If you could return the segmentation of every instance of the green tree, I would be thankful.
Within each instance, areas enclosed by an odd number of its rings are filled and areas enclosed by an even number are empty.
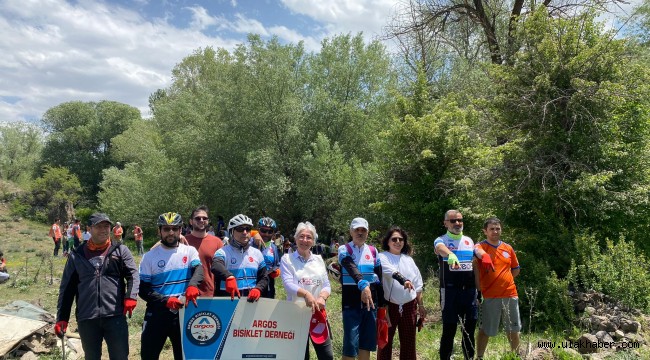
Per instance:
[[[648,66],[634,61],[626,40],[614,38],[613,34],[604,31],[594,20],[594,15],[588,14],[568,20],[548,18],[543,10],[526,21],[523,28],[524,50],[517,53],[513,67],[493,67],[492,72],[495,97],[486,97],[486,105],[492,107],[494,153],[501,157],[501,162],[491,173],[499,174],[496,186],[484,200],[494,204],[503,211],[509,225],[525,229],[536,236],[533,242],[523,245],[533,255],[562,239],[570,249],[572,236],[579,230],[589,228],[601,239],[622,234],[648,250],[645,239],[650,221],[647,204],[650,193],[650,148],[650,88],[648,84],[650,73]],[[563,251],[555,257],[552,266],[562,276],[567,273],[571,252]]]
[[[0,124],[0,178],[24,185],[33,178],[40,156],[44,141],[44,137],[42,131],[37,127],[33,125],[21,122],[8,123]]]
[[[49,133],[42,154],[42,164],[65,167],[78,177],[86,195],[92,199],[96,196],[102,176],[102,170],[112,166],[120,165],[111,157],[112,147],[112,139],[123,132],[136,120],[141,118],[139,110],[133,107],[112,101],[90,102],[86,103],[77,101],[60,104],[48,110],[42,118],[44,128]]]
[[[43,169],[43,175],[32,182],[30,192],[25,195],[23,199],[16,199],[17,203],[21,203],[27,207],[21,206],[24,211],[23,215],[45,223],[50,223],[56,218],[71,220],[75,217],[74,205],[79,201],[82,189],[76,176],[66,168],[45,166]]]

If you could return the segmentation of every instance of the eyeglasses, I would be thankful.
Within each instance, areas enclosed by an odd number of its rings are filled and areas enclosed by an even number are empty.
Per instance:
[[[207,221],[208,219],[208,217],[197,216],[193,218],[195,219],[193,220],[198,221]]]
[[[272,229],[266,229],[260,228],[259,231],[260,233],[269,234],[273,234],[274,230]]]
[[[453,224],[458,223],[463,223],[463,219],[448,219],[449,222]]]
[[[249,226],[241,226],[239,227],[235,227],[234,230],[238,232],[250,232],[252,228]]]
[[[164,226],[160,228],[161,233],[166,233],[171,231],[174,232],[180,231],[180,227],[174,226],[170,227],[166,226]]]
[[[398,237],[394,237],[390,239],[393,243],[402,242],[406,241],[403,239],[405,238]]]

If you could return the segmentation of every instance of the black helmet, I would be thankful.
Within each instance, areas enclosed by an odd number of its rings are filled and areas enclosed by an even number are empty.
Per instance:
[[[158,226],[162,226],[166,225],[171,226],[178,226],[182,225],[182,218],[180,214],[173,212],[168,212],[160,215],[158,219],[157,224]]]

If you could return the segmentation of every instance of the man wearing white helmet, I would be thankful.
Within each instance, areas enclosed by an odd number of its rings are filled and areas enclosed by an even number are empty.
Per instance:
[[[230,295],[232,300],[236,296],[248,296],[248,302],[257,301],[268,284],[268,278],[266,265],[263,254],[257,249],[249,245],[250,234],[253,224],[251,219],[243,214],[239,214],[229,220],[228,226],[229,244],[216,251],[213,258],[212,271],[215,275],[215,296],[225,296]]]

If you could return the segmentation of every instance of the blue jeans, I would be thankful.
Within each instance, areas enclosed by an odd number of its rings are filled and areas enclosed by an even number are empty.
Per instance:
[[[128,326],[124,315],[115,316],[78,321],[78,329],[85,355],[85,360],[101,360],[102,350],[102,340],[106,341],[110,360],[122,360],[127,359],[129,354],[128,335]]]

